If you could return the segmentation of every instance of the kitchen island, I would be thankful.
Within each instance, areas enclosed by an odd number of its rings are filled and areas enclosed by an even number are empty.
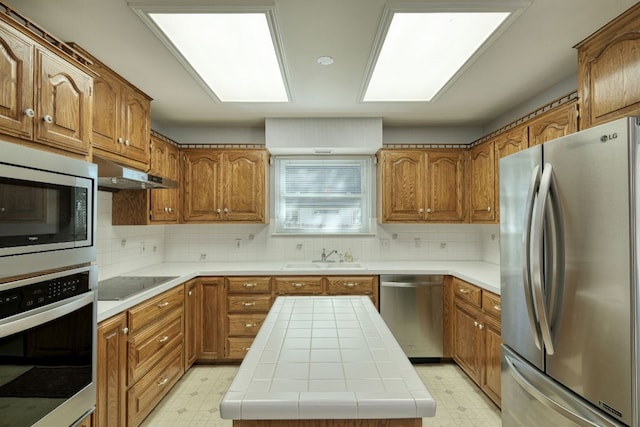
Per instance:
[[[234,420],[234,427],[317,426],[347,427],[352,426],[417,427],[422,425],[422,417],[435,417],[436,403],[368,297],[363,296],[305,297],[292,296],[277,298],[220,405],[221,418]]]

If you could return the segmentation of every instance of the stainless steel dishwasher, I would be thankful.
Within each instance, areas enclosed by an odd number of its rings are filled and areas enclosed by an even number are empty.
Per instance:
[[[380,275],[380,314],[409,359],[414,362],[439,361],[443,356],[443,275]]]

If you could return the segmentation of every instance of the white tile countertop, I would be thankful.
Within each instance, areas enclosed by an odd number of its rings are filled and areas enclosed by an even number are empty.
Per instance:
[[[202,276],[250,276],[254,275],[275,276],[298,275],[369,275],[392,274],[431,275],[452,275],[500,295],[500,272],[499,265],[480,261],[398,261],[388,262],[378,261],[358,262],[361,268],[287,268],[286,266],[292,264],[300,265],[311,264],[298,261],[290,262],[253,262],[163,263],[128,272],[127,276],[175,276],[175,279],[121,301],[98,301],[98,322],[104,320],[156,295],[195,277]]]
[[[220,405],[220,414],[223,419],[250,420],[315,419],[385,419],[435,417],[436,403],[368,297],[364,296],[293,296],[277,298]]]

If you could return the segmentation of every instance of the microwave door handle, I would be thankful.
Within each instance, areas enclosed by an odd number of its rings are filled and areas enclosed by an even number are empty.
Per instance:
[[[538,196],[538,202],[532,225],[533,231],[533,260],[532,264],[533,270],[532,279],[534,294],[534,306],[535,306],[543,342],[545,346],[545,350],[548,355],[553,355],[555,352],[551,334],[545,295],[544,254],[544,235],[545,215],[548,203],[553,171],[552,166],[547,163],[543,169]]]
[[[531,274],[532,274],[531,265],[531,248],[532,224],[534,213],[534,203],[540,182],[540,166],[536,165],[532,172],[526,201],[525,216],[525,229],[523,235],[523,271],[522,273],[525,299],[527,311],[531,332],[534,338],[535,345],[538,349],[542,350],[539,327],[538,326],[533,299],[533,292]]]
[[[36,309],[32,312],[25,313],[18,318],[9,322],[0,324],[0,339],[12,335],[49,322],[73,312],[87,305],[95,302],[95,292],[92,291],[59,303],[56,303]]]

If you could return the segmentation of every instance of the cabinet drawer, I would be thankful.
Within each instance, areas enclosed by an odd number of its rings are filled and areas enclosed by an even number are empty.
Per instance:
[[[498,319],[502,318],[501,317],[501,297],[492,293],[488,291],[482,291],[482,307],[484,311],[488,314],[493,316]]]
[[[254,339],[253,337],[243,337],[245,338],[237,337],[231,337],[227,339],[227,358],[234,359],[243,359],[246,355],[250,348]]]
[[[145,374],[161,359],[176,346],[183,347],[184,338],[183,333],[183,316],[179,311],[175,311],[169,320],[160,322],[133,335],[128,343],[128,384],[132,385]]]
[[[138,305],[128,311],[128,322],[130,335],[136,332],[150,324],[158,322],[160,318],[171,313],[174,310],[183,310],[184,290],[184,286],[177,286],[177,287],[163,293],[153,298],[148,301]]]
[[[158,403],[171,389],[180,378],[184,372],[183,352],[181,347],[175,347],[165,359],[150,371],[127,392],[127,406],[128,426],[135,426],[139,425]]]
[[[228,317],[228,336],[234,336],[255,337],[265,319],[266,314],[235,315],[231,314]]]
[[[322,294],[322,277],[281,277],[274,279],[275,289],[276,294],[289,294],[293,295],[302,294]]]
[[[256,313],[254,312],[264,313],[268,312],[271,305],[271,297],[266,295],[231,295],[227,297],[228,312],[231,313]]]
[[[240,293],[271,293],[271,281],[270,277],[228,277],[228,292],[233,294]]]
[[[460,298],[470,303],[477,307],[481,307],[481,288],[477,287],[459,279],[453,278],[453,284],[454,294],[456,298]]]
[[[372,277],[352,276],[350,277],[327,277],[328,285],[327,293],[333,295],[348,294],[369,295],[373,294],[374,290],[375,279]]]

